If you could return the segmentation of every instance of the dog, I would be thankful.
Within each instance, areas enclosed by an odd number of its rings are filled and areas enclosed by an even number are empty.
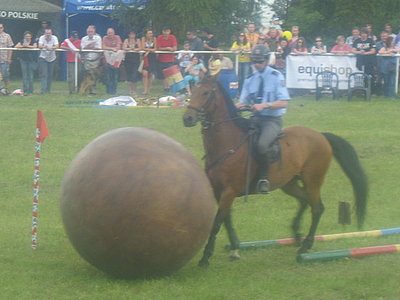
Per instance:
[[[103,77],[103,66],[98,66],[98,67],[88,70],[84,71],[83,78],[83,79],[80,85],[79,91],[79,95],[86,95],[91,92],[93,87],[96,86],[97,81]]]

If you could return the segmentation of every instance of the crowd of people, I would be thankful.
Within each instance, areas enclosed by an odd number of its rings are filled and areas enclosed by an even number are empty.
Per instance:
[[[16,49],[29,49],[38,48],[39,51],[24,51],[0,50],[0,75],[2,79],[2,91],[7,91],[9,83],[9,66],[13,57],[18,59],[21,67],[23,91],[24,95],[31,95],[34,91],[33,86],[35,69],[39,68],[40,92],[44,94],[51,92],[54,66],[56,59],[56,49],[60,48],[66,50],[68,88],[70,93],[76,93],[76,61],[80,80],[86,73],[98,79],[98,68],[102,67],[103,79],[107,93],[111,95],[116,94],[120,71],[120,66],[124,66],[129,93],[133,95],[137,94],[137,82],[143,81],[142,95],[150,94],[154,78],[163,80],[163,86],[166,93],[170,87],[162,72],[174,65],[178,65],[184,79],[186,90],[190,94],[190,85],[199,81],[204,74],[214,75],[225,69],[234,69],[232,59],[222,54],[203,53],[199,54],[191,51],[220,51],[218,39],[210,29],[205,28],[200,31],[189,30],[178,54],[172,53],[179,49],[177,38],[172,33],[170,27],[166,26],[162,29],[162,34],[156,36],[152,29],[146,29],[141,37],[134,31],[130,31],[125,39],[116,34],[114,28],[108,28],[104,38],[97,33],[94,25],[87,26],[86,35],[80,38],[76,31],[72,31],[69,37],[60,43],[57,36],[47,22],[42,22],[42,26],[35,36],[31,31],[24,32],[22,39],[15,44]],[[238,55],[238,79],[240,92],[244,81],[253,70],[249,53],[258,45],[266,45],[271,52],[275,52],[276,58],[273,67],[285,74],[286,55],[322,54],[331,53],[337,55],[354,54],[357,58],[357,68],[372,77],[374,83],[383,82],[384,96],[394,97],[396,66],[395,54],[400,52],[400,34],[394,34],[391,24],[386,24],[378,38],[373,34],[372,25],[367,25],[363,28],[354,27],[350,36],[339,35],[336,39],[336,44],[329,50],[321,36],[315,37],[312,47],[307,46],[298,26],[293,26],[291,30],[283,31],[279,18],[275,18],[267,30],[258,31],[255,23],[249,23],[245,29],[238,33],[229,49]],[[13,38],[4,31],[4,25],[0,23],[0,48],[14,48]],[[88,93],[94,93],[93,86]]]
[[[277,26],[272,26],[268,29],[258,34],[258,39],[251,38],[253,43],[267,45],[271,51],[276,53],[277,57],[274,67],[284,74],[286,58],[287,54],[298,55],[303,55],[310,54],[319,55],[329,53],[335,55],[345,55],[352,54],[356,56],[356,66],[359,71],[362,71],[370,76],[373,84],[373,92],[378,93],[382,90],[384,96],[389,97],[395,97],[396,58],[393,55],[400,53],[400,33],[394,35],[392,24],[386,24],[378,37],[374,35],[372,25],[368,24],[362,28],[356,27],[352,27],[352,34],[346,38],[344,35],[338,35],[335,42],[336,43],[330,50],[320,36],[315,37],[313,45],[307,48],[306,39],[300,35],[300,28],[297,26],[293,26],[290,31],[283,31],[279,25],[279,19],[275,17],[274,22]],[[249,24],[248,33],[253,31],[254,24]],[[246,44],[245,37],[242,44]],[[379,87],[383,85],[383,89]]]

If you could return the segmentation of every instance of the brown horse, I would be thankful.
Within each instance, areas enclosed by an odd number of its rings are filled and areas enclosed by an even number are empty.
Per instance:
[[[248,164],[249,140],[251,135],[248,130],[249,120],[241,117],[232,101],[214,77],[204,79],[194,88],[189,105],[183,116],[184,126],[189,127],[195,126],[199,120],[202,125],[203,142],[206,153],[205,157],[206,171],[214,190],[219,207],[210,236],[199,265],[207,266],[214,249],[216,237],[223,222],[227,230],[232,250],[231,259],[239,259],[239,241],[232,225],[230,209],[235,197],[242,195],[246,192],[245,173],[249,172],[251,181],[257,181],[257,163],[251,155]],[[296,126],[284,129],[284,135],[279,141],[281,153],[279,160],[269,166],[269,178],[271,190],[280,188],[286,193],[299,200],[300,206],[292,224],[293,235],[301,246],[297,253],[303,253],[312,247],[317,227],[324,208],[320,196],[320,191],[333,155],[352,183],[355,199],[357,219],[360,228],[363,223],[366,209],[368,189],[367,179],[354,148],[342,138],[330,133],[320,133],[309,128]],[[307,236],[303,241],[299,232],[300,222],[307,205],[311,205],[312,222]]]

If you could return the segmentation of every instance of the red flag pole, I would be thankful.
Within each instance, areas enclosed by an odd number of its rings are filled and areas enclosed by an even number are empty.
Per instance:
[[[35,145],[34,167],[33,190],[33,195],[32,218],[32,233],[31,246],[34,251],[37,247],[38,222],[39,202],[39,189],[40,169],[41,149],[41,145],[45,138],[50,135],[47,126],[43,113],[39,109],[37,112],[36,140]]]

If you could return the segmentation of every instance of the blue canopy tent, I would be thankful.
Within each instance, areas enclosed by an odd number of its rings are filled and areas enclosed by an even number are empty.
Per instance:
[[[107,28],[112,27],[115,29],[117,34],[124,35],[125,33],[122,27],[118,24],[118,20],[112,19],[110,15],[115,7],[110,0],[64,0],[63,10],[66,17],[66,36],[69,36],[69,33],[74,30],[78,32],[80,37],[86,35],[86,29],[88,25],[96,25],[96,32],[103,36],[106,32]],[[145,6],[148,0],[122,0],[123,3],[129,6],[140,8]]]

